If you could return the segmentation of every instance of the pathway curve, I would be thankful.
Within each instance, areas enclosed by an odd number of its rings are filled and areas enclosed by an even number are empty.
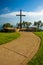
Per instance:
[[[21,36],[19,38],[8,43],[3,45],[0,45],[0,65],[26,65],[28,61],[30,61],[32,58],[37,52],[39,48],[40,42],[40,38],[36,36],[36,35],[31,32],[20,32]]]

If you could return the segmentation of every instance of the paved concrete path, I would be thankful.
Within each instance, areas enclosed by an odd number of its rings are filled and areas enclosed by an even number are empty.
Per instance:
[[[20,32],[21,36],[19,38],[8,43],[3,45],[0,45],[0,65],[26,65],[28,61],[30,61],[34,55],[35,55],[39,48],[40,42],[40,38],[35,35],[31,32]]]

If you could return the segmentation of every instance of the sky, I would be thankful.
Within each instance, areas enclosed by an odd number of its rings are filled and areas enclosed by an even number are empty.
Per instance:
[[[22,14],[25,14],[27,16],[23,17],[22,16],[22,21],[32,22],[33,23],[35,21],[39,21],[40,19],[43,23],[43,0],[0,0],[0,25],[3,25],[5,23],[12,23],[10,24],[14,25],[19,22],[20,22],[20,17],[16,16],[16,14],[20,14],[20,9],[22,9]]]

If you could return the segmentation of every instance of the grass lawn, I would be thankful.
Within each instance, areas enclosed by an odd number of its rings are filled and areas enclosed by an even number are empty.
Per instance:
[[[40,36],[41,40],[41,43],[40,48],[38,52],[34,57],[27,65],[43,65],[43,32],[35,32],[36,35]]]
[[[19,37],[21,35],[19,33],[15,32],[13,33],[0,33],[0,45],[4,44],[10,41]]]

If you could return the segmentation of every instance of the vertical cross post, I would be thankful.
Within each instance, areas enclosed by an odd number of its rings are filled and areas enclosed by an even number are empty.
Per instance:
[[[20,16],[20,30],[22,27],[22,16],[26,16],[24,15],[22,15],[22,10],[20,10],[20,14],[15,15],[18,16]]]

